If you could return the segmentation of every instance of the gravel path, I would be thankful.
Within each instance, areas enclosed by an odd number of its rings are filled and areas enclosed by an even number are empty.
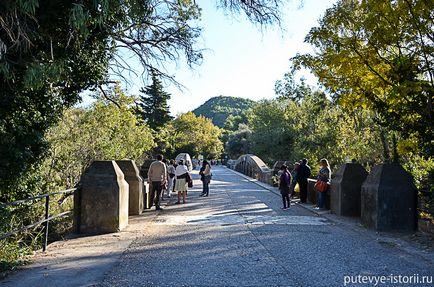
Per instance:
[[[319,216],[295,204],[288,211],[281,210],[281,198],[259,185],[225,168],[215,167],[209,198],[199,197],[200,189],[197,170],[195,176],[195,187],[189,191],[187,204],[176,205],[173,197],[161,212],[148,211],[143,215],[132,219],[127,230],[122,233],[89,238],[85,250],[90,253],[89,245],[94,245],[97,251],[90,257],[79,246],[84,246],[83,238],[69,241],[83,254],[72,254],[65,260],[60,247],[50,246],[49,253],[54,258],[49,265],[38,259],[39,265],[7,278],[0,286],[343,286],[349,275],[400,276],[434,276],[434,257],[432,252],[411,248],[399,242],[360,227]],[[406,286],[388,282],[376,286]],[[104,236],[108,241],[105,247],[99,244]],[[411,284],[408,286],[432,286],[432,284]]]

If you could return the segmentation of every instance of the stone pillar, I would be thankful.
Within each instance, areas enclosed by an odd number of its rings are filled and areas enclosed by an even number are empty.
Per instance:
[[[330,188],[331,204],[331,208],[334,213],[341,216],[353,216],[360,217],[361,195],[361,187],[363,183],[368,175],[367,171],[358,163],[346,163],[339,168],[334,177]]]
[[[413,182],[411,175],[404,170],[400,165],[394,164],[384,164],[375,166],[362,185],[361,196],[361,220],[363,224],[379,231],[414,231],[417,227],[417,190]]]
[[[144,187],[142,178],[139,174],[139,170],[134,161],[130,160],[120,160],[116,162],[124,174],[126,180],[129,185],[129,215],[139,215],[142,213],[144,205],[143,192]]]
[[[128,225],[128,211],[129,189],[128,183],[124,180],[124,175],[115,161],[94,161],[82,176],[81,181],[80,219],[80,227],[79,231],[83,233],[103,233],[118,232]]]

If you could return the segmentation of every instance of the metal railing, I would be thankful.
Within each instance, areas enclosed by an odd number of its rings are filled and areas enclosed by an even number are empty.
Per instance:
[[[0,240],[5,239],[11,236],[16,235],[22,232],[36,227],[44,223],[44,232],[43,251],[46,251],[47,246],[48,242],[48,233],[49,221],[58,218],[67,216],[73,213],[73,210],[62,212],[58,214],[50,216],[49,212],[50,202],[50,197],[56,195],[63,194],[66,196],[64,199],[70,195],[75,195],[78,189],[79,188],[74,188],[70,189],[41,195],[3,204],[0,204],[0,208],[6,208],[6,207],[19,205],[28,202],[32,202],[34,203],[41,199],[45,198],[45,214],[44,219],[40,220],[37,222],[23,227],[17,230],[9,232],[0,236]]]

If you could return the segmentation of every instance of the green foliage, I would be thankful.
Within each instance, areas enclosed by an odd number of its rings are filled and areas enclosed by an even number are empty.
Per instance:
[[[244,154],[248,154],[252,152],[250,152],[251,139],[250,139],[252,132],[246,124],[240,124],[237,130],[233,132],[228,135],[228,139],[225,146],[225,151],[229,156],[231,158],[237,158]]]
[[[195,115],[199,116],[201,115],[212,120],[213,124],[221,128],[225,127],[225,123],[228,118],[232,119],[240,114],[244,111],[253,106],[254,101],[247,99],[232,97],[219,96],[210,99],[200,106],[192,111]],[[236,130],[238,127],[237,125],[234,129]]]
[[[51,151],[45,162],[47,178],[51,178],[53,186],[69,188],[77,184],[82,173],[93,160],[118,160],[125,159],[140,160],[143,154],[151,149],[154,145],[152,133],[149,127],[138,120],[130,106],[134,103],[134,99],[123,94],[119,87],[115,87],[108,96],[117,102],[120,107],[103,98],[99,99],[88,109],[73,108],[66,111],[62,119],[57,126],[49,130],[46,137],[51,146]]]
[[[289,72],[285,73],[282,80],[277,80],[275,84],[275,94],[282,98],[291,99],[295,101],[299,101],[311,93],[311,89],[305,82],[304,78],[301,78],[299,82],[296,79],[296,69],[292,66]]]
[[[305,157],[309,159],[315,169],[318,161],[322,158],[327,158],[334,169],[354,158],[368,168],[381,160],[382,148],[379,137],[379,126],[375,124],[375,116],[370,112],[362,109],[354,110],[350,113],[337,106],[320,91],[313,91],[308,95],[299,101],[289,100],[282,97],[277,99],[262,101],[248,112],[249,117],[248,126],[252,133],[250,137],[251,151],[265,161],[271,164],[278,160],[300,160]]]
[[[183,152],[187,152],[192,156],[196,157],[202,155],[206,158],[220,158],[220,156],[223,151],[223,145],[219,138],[221,134],[221,130],[212,123],[211,120],[201,116],[198,117],[190,111],[177,117],[173,122],[173,128],[175,132],[171,141],[174,143],[176,153]]]
[[[104,98],[99,98],[90,108],[72,108],[65,111],[59,123],[48,130],[45,137],[51,147],[45,160],[39,164],[32,167],[25,177],[21,177],[15,188],[2,191],[0,198],[0,202],[8,202],[25,197],[62,190],[76,186],[83,172],[93,160],[108,160],[131,159],[140,161],[143,155],[154,147],[154,142],[151,129],[145,124],[137,119],[131,107],[136,99],[125,96],[118,86],[106,95],[118,104]],[[35,229],[1,241],[0,262],[1,268],[10,268],[19,263],[21,257],[31,251],[41,246],[41,226]],[[44,199],[32,205],[24,204],[14,207],[0,209],[0,235],[39,221],[44,213]],[[61,235],[71,231],[72,223],[70,218],[64,218],[50,222],[50,241],[58,239]],[[50,198],[50,214],[55,214],[72,209],[72,197],[65,197],[61,195]]]
[[[321,83],[329,89],[342,106],[348,109],[368,108],[378,114],[377,120],[390,130],[399,131],[404,140],[410,138],[417,139],[416,146],[425,156],[434,156],[434,110],[433,106],[434,94],[434,78],[432,65],[434,58],[434,39],[432,35],[433,24],[432,12],[434,5],[432,1],[419,0],[397,1],[378,1],[374,0],[360,1],[341,0],[334,7],[329,9],[321,20],[319,27],[313,28],[307,36],[306,41],[316,47],[317,54],[298,55],[294,58],[296,65],[302,65],[309,68],[318,76]]]
[[[288,158],[291,154],[291,147],[293,143],[293,135],[292,128],[288,116],[290,115],[285,112],[287,105],[285,101],[271,100],[263,100],[248,111],[248,127],[252,130],[251,139],[251,149],[252,153],[257,155],[266,162],[273,162],[279,159],[283,159]]]
[[[170,94],[164,91],[162,84],[154,72],[152,75],[152,84],[140,90],[142,94],[138,103],[137,104],[137,110],[138,116],[148,124],[151,129],[157,130],[159,129],[169,122],[172,118],[170,115],[169,107],[167,102],[170,98]]]
[[[69,108],[78,101],[80,92],[91,87],[99,86],[107,82],[109,75],[122,73],[127,68],[123,59],[124,55],[135,55],[147,71],[154,66],[161,67],[166,60],[171,62],[176,61],[183,52],[189,64],[200,63],[201,53],[193,48],[201,30],[191,26],[192,21],[199,19],[200,11],[194,1],[180,1],[158,0],[150,2],[109,0],[103,1],[46,0],[41,5],[39,1],[19,1],[5,0],[0,5],[0,160],[4,163],[0,168],[0,189],[8,189],[18,184],[19,177],[29,170],[31,166],[41,161],[49,148],[44,138],[44,133],[60,119],[65,108]]]

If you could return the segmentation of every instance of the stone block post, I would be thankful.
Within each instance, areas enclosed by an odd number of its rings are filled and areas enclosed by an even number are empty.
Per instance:
[[[103,233],[118,232],[128,225],[128,212],[129,190],[128,183],[124,180],[124,175],[115,161],[94,161],[81,177],[81,187],[80,208],[80,225],[79,232],[84,233]]]
[[[334,177],[330,188],[331,204],[331,208],[334,213],[341,216],[351,216],[360,217],[361,195],[361,187],[363,183],[368,175],[367,171],[358,163],[346,163],[339,168]]]
[[[139,174],[139,170],[134,161],[132,160],[118,160],[116,162],[124,174],[125,179],[129,186],[129,215],[139,215],[143,212],[144,206],[143,192],[144,186],[142,177]]]
[[[384,164],[375,166],[362,185],[361,198],[361,219],[362,223],[369,227],[376,229],[378,231],[413,231],[417,229],[417,190],[413,182],[411,175],[404,170],[400,165],[394,164]]]

